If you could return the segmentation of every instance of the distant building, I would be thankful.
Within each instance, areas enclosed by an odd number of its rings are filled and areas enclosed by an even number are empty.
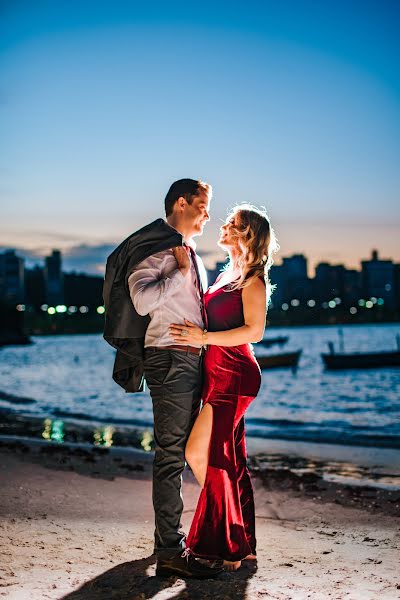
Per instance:
[[[324,262],[318,264],[315,271],[315,293],[319,302],[328,302],[336,298],[340,298],[340,301],[343,301],[345,286],[345,269],[344,265],[333,265]]]
[[[272,297],[272,303],[274,307],[279,307],[284,303],[290,304],[292,300],[299,301],[302,305],[311,297],[312,293],[311,282],[307,274],[307,260],[305,256],[301,254],[297,254],[292,256],[283,258],[281,265],[273,265],[270,270],[270,279],[272,284],[277,285]]]
[[[300,254],[296,254],[289,257],[283,258],[282,266],[284,267],[287,274],[288,279],[292,281],[303,281],[307,279],[307,259],[304,255]]]
[[[396,264],[394,265],[395,269],[395,296],[396,308],[400,310],[400,264]]]
[[[357,306],[358,300],[362,297],[361,284],[361,273],[355,269],[345,269],[343,275],[343,282],[344,286],[343,291],[343,301],[344,305],[348,307],[353,306]]]
[[[269,277],[271,284],[275,286],[275,288],[271,297],[272,306],[276,308],[280,308],[283,303],[287,301],[287,281],[286,272],[283,266],[273,264],[270,269]]]
[[[372,255],[370,260],[362,261],[362,288],[364,297],[367,299],[374,297],[383,299],[385,306],[390,309],[394,309],[396,304],[396,293],[395,266],[392,260],[383,260],[379,259],[378,250],[373,250]]]
[[[215,268],[215,269],[210,270],[209,268],[207,271],[208,285],[211,286],[215,281],[218,276],[222,271],[225,265],[226,265],[226,261],[221,261],[216,263]]]
[[[64,279],[65,305],[73,305],[77,306],[86,305],[91,308],[95,308],[103,305],[103,299],[102,295],[103,291],[104,278],[99,276],[73,273],[65,273]]]
[[[0,300],[7,305],[12,305],[23,304],[25,300],[24,262],[24,259],[16,255],[15,250],[7,250],[0,254]]]
[[[45,300],[48,305],[55,306],[60,304],[64,304],[64,279],[62,271],[62,267],[61,252],[58,250],[53,250],[52,255],[45,258],[44,278],[45,288]]]
[[[46,298],[44,276],[44,269],[37,265],[32,269],[25,269],[25,295],[26,303],[32,306],[35,310],[39,310],[41,306],[46,302]]]

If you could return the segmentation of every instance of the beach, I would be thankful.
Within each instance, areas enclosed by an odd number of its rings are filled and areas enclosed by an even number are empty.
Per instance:
[[[262,389],[246,415],[247,444],[250,468],[255,489],[258,563],[244,563],[238,573],[225,573],[216,580],[200,581],[156,577],[153,550],[153,513],[151,495],[151,481],[154,444],[152,406],[149,393],[125,394],[110,378],[114,353],[98,335],[36,337],[32,346],[3,348],[0,369],[0,477],[1,503],[0,540],[0,598],[95,600],[237,599],[316,600],[338,599],[367,600],[400,598],[400,578],[397,573],[400,538],[400,485],[399,372],[395,369],[337,374],[325,372],[319,356],[335,329],[303,327],[279,333],[290,334],[289,349],[304,348],[298,371],[263,371]],[[361,326],[351,330],[350,342],[361,349],[372,343],[378,348],[387,348],[398,326]],[[190,471],[185,469],[183,529],[188,531],[200,491]]]
[[[16,440],[3,438],[0,444],[2,512],[1,519],[1,562],[0,597],[38,600],[43,598],[81,600],[115,598],[121,600],[186,598],[243,599],[268,598],[281,600],[326,599],[370,600],[399,598],[398,554],[400,543],[399,492],[369,488],[369,494],[358,486],[349,487],[338,483],[319,481],[306,475],[261,472],[253,471],[253,482],[255,486],[258,551],[258,563],[245,563],[236,574],[224,573],[215,580],[202,581],[155,577],[155,560],[152,554],[153,518],[151,499],[151,452],[76,444],[62,445],[25,439]],[[187,532],[200,491],[189,471],[185,471],[183,525]]]

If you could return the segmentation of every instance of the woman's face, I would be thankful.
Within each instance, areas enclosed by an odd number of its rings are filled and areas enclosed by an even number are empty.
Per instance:
[[[221,226],[220,231],[220,235],[218,243],[221,247],[228,248],[236,248],[238,245],[238,240],[236,234],[236,225],[237,215],[231,215],[227,220],[225,224]]]

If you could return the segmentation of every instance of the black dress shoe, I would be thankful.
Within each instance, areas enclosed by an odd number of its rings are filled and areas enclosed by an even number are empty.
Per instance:
[[[225,570],[219,565],[213,568],[197,561],[194,556],[185,551],[181,554],[178,554],[168,559],[159,559],[157,563],[156,572],[156,576],[168,576],[175,575],[184,578],[209,579],[217,576]]]

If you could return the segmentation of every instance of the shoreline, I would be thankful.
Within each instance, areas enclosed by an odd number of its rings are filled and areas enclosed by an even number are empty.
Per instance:
[[[355,469],[347,463],[343,463],[342,472],[350,469],[353,478],[343,476],[329,477],[326,472],[330,464],[300,457],[277,454],[268,455],[259,453],[249,456],[248,464],[253,478],[258,480],[266,491],[288,491],[322,504],[332,503],[349,508],[354,507],[377,514],[391,515],[400,517],[400,489],[397,487],[373,485],[358,475],[358,482],[354,475]],[[33,463],[51,469],[76,472],[86,476],[92,476],[112,481],[120,477],[127,478],[139,476],[144,479],[151,479],[154,452],[128,447],[107,447],[78,442],[61,444],[53,441],[0,435],[0,451],[3,456],[13,456],[24,462]]]
[[[254,437],[248,432],[246,437],[250,468],[255,472],[268,472],[271,477],[282,477],[282,473],[287,472],[294,477],[301,475],[314,476],[329,483],[335,482],[350,486],[378,488],[395,491],[400,490],[400,450],[395,448],[325,443],[318,441],[302,441],[280,438]],[[35,403],[33,399],[0,392],[0,400],[12,403],[14,407],[0,407],[0,439],[13,439],[16,443],[25,439],[29,441],[35,440],[48,444],[56,442],[60,446],[75,444],[82,444],[94,448],[120,448],[144,450],[148,452],[154,450],[153,423],[149,421],[114,419],[93,419],[83,413],[76,418],[67,418],[61,410],[60,414],[40,416],[29,414],[27,407]]]

